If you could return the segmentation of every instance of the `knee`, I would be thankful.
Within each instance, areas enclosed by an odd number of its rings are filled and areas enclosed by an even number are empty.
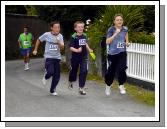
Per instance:
[[[126,66],[123,67],[118,70],[120,73],[125,72],[128,67]]]
[[[47,74],[51,76],[53,76],[54,75],[54,71],[47,71]]]
[[[86,75],[88,71],[89,70],[82,70],[81,69],[80,74],[82,74]]]

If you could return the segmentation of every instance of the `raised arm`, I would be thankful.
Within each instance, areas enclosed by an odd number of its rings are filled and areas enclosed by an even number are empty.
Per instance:
[[[120,29],[116,29],[115,33],[110,37],[106,39],[106,44],[111,44],[113,40],[117,35],[120,31]]]

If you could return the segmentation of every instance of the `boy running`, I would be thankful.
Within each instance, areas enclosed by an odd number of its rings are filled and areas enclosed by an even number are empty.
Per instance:
[[[46,80],[52,77],[52,81],[50,89],[50,94],[54,96],[58,95],[56,91],[56,87],[60,79],[60,65],[61,55],[60,51],[61,47],[62,49],[64,48],[64,44],[63,37],[60,33],[60,23],[57,21],[53,21],[55,22],[51,22],[50,27],[51,25],[51,31],[49,32],[47,32],[40,36],[37,41],[33,53],[35,56],[37,53],[38,47],[40,43],[45,41],[46,42],[45,49],[44,57],[45,59],[45,72],[44,76],[42,80],[43,84],[46,85]]]
[[[89,48],[88,44],[87,43],[87,38],[85,33],[83,33],[84,29],[84,23],[81,21],[76,21],[74,24],[74,29],[76,32],[72,35],[70,43],[70,49],[72,52],[71,65],[71,69],[69,75],[69,86],[68,86],[71,90],[73,87],[73,82],[76,81],[78,68],[80,68],[79,79],[79,93],[82,95],[86,95],[86,93],[84,89],[88,68],[88,52],[93,52],[93,50]]]

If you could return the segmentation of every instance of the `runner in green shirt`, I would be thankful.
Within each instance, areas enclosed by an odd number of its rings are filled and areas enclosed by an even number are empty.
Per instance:
[[[20,51],[24,58],[24,62],[25,66],[24,70],[29,70],[29,65],[30,57],[29,57],[31,50],[32,52],[32,47],[33,37],[31,33],[29,31],[28,33],[28,28],[26,25],[24,28],[24,32],[20,34],[18,41],[20,49]]]

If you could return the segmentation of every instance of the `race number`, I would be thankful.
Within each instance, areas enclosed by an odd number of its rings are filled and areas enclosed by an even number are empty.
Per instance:
[[[50,44],[49,49],[50,50],[58,50],[58,45],[52,44]]]
[[[29,45],[29,41],[24,41],[24,45]]]
[[[85,45],[86,45],[86,39],[79,39],[79,44],[80,46]]]
[[[124,48],[125,43],[124,42],[120,42],[117,44],[117,48]]]

